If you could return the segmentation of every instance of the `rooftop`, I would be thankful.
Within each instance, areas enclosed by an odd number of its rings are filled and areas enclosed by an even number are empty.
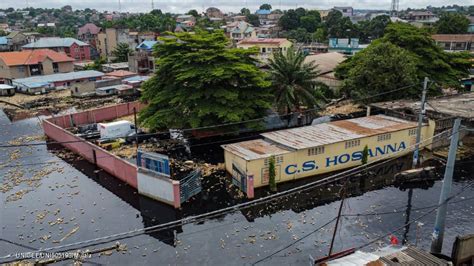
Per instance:
[[[153,46],[157,44],[159,42],[157,41],[144,41],[136,47],[138,48],[136,49],[140,49],[149,50],[149,51],[153,49]]]
[[[14,87],[6,84],[0,84],[0,90],[9,89],[14,89]]]
[[[100,32],[100,28],[94,24],[92,23],[88,23],[81,27],[80,27],[78,31],[78,35],[82,35],[87,33],[94,34],[94,35],[99,33]]]
[[[42,38],[37,41],[23,46],[23,48],[44,48],[65,47],[69,47],[73,45],[75,43],[80,46],[88,46],[88,44],[78,40],[74,38],[65,38],[53,37],[49,37],[47,38]]]
[[[474,42],[474,34],[435,34],[431,36],[435,41],[442,42]]]
[[[2,36],[1,38],[0,36],[0,45],[4,45],[8,44],[8,39],[6,37]]]
[[[259,15],[267,15],[271,14],[271,10],[261,9],[260,9],[256,11],[256,14]]]
[[[261,139],[254,140],[241,142],[232,144],[222,145],[223,149],[227,150],[232,153],[247,160],[252,160],[264,158],[268,157],[272,155],[278,155],[291,152],[289,150],[284,148],[277,145]]]
[[[244,39],[239,42],[238,44],[281,44],[288,41],[287,39],[283,38],[247,38],[249,39]]]
[[[459,117],[470,120],[470,121],[474,121],[474,91],[469,93],[459,94],[451,96],[442,97],[431,99],[429,101],[429,105],[426,105],[426,110],[429,112],[433,112],[442,114],[448,116]],[[410,109],[414,111],[420,110],[420,105],[419,101],[407,100],[398,100],[394,101],[375,103],[371,104],[371,106],[383,109],[397,110]]]
[[[328,52],[330,53],[325,53],[313,55],[310,55],[306,57],[304,62],[306,63],[313,62],[317,65],[317,68],[320,72],[320,74],[323,74],[334,71],[334,70],[339,64],[345,60],[346,60],[346,58],[343,54],[336,52]]]
[[[87,70],[83,71],[64,73],[60,73],[49,75],[40,76],[36,76],[25,78],[12,80],[14,84],[20,84],[27,85],[37,83],[48,83],[66,81],[81,79],[103,77],[104,73],[98,71],[92,70]]]
[[[137,75],[137,73],[132,72],[124,70],[118,70],[104,74],[107,76],[119,77],[121,78],[125,77],[129,77]]]
[[[416,123],[411,122],[396,118],[383,115],[372,116],[338,121],[303,127],[276,131],[261,134],[264,138],[293,149],[303,149],[325,145],[349,140],[367,137],[380,134],[393,132],[416,127]]]
[[[66,54],[47,49],[39,49],[37,50],[29,50],[14,52],[6,52],[0,53],[0,58],[7,66],[26,65],[32,65],[37,64],[43,61],[48,58],[54,62],[72,62],[75,60],[72,58],[67,56]]]

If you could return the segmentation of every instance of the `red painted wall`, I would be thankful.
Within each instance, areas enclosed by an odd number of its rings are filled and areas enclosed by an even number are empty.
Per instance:
[[[69,47],[69,51],[68,55],[73,58],[79,61],[90,60],[91,58],[90,46],[80,46],[75,43]]]

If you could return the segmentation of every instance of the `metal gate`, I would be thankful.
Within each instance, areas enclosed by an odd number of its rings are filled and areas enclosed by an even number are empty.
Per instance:
[[[245,172],[238,167],[237,165],[233,164],[232,165],[232,183],[241,189],[242,192],[246,193],[247,191],[247,180]]]
[[[201,171],[202,170],[198,169],[192,172],[187,176],[181,180],[180,181],[180,199],[181,203],[185,202],[186,201],[193,196],[201,192],[202,191],[201,180],[200,181],[201,175]]]

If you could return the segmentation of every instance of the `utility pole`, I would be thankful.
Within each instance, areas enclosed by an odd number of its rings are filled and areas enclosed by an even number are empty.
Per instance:
[[[135,138],[137,153],[139,148],[138,135],[138,131],[137,116],[136,109],[134,106],[133,110],[134,116],[135,133]]]
[[[152,12],[155,8],[154,7],[154,2],[155,1],[151,0],[151,2]]]
[[[349,180],[347,176],[346,179],[340,191],[341,200],[339,208],[335,226],[333,234],[330,245],[328,256],[327,258],[330,258],[332,254],[333,248],[334,243],[341,215],[344,202],[346,195],[347,184]]]
[[[419,159],[419,153],[421,137],[421,132],[423,121],[424,116],[426,111],[425,108],[426,97],[428,81],[429,81],[428,77],[425,77],[423,87],[421,103],[419,116],[418,117],[418,123],[416,139],[415,150],[413,156],[413,168],[414,168],[418,165]]]
[[[458,117],[454,122],[451,138],[448,157],[443,181],[442,186],[434,229],[432,236],[431,253],[440,254],[442,250],[443,240],[444,236],[445,224],[447,209],[447,200],[450,194],[452,185],[452,180],[456,157],[457,150],[458,146],[460,125],[462,120]]]

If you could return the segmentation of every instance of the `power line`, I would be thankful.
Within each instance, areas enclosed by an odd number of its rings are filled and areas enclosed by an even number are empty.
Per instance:
[[[257,199],[221,209],[198,215],[188,217],[178,220],[166,223],[119,233],[111,235],[63,245],[40,250],[45,251],[54,250],[62,248],[69,248],[80,245],[83,247],[98,245],[93,242],[104,241],[103,243],[107,243],[116,240],[116,238],[129,238],[133,234],[142,234],[151,230],[155,231],[159,231],[190,223],[207,220],[211,217],[221,216],[226,214],[249,208],[255,205],[261,204],[265,202],[272,201],[279,198],[308,190],[315,187],[335,182],[347,177],[372,168],[381,163],[385,163],[398,158],[394,157],[384,161],[382,161],[388,157],[407,150],[402,150],[394,152],[390,155],[386,155],[367,164],[358,166],[341,172],[322,179],[311,182],[291,189],[273,194]],[[441,133],[424,140],[417,144],[423,143],[440,135]],[[12,254],[0,257],[0,259],[6,259],[10,258],[14,255]],[[416,144],[414,144],[407,149],[412,150]]]

